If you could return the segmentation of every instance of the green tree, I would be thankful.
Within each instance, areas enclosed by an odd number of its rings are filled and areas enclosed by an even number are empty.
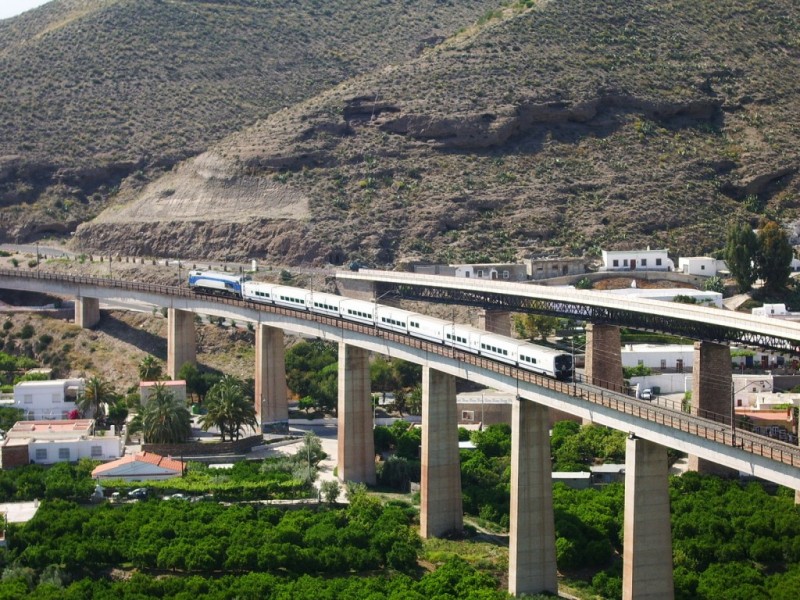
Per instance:
[[[703,289],[706,291],[711,291],[720,293],[724,293],[724,284],[721,278],[717,276],[713,276],[705,280],[703,284]]]
[[[396,376],[396,372],[393,367],[390,361],[381,356],[377,356],[370,365],[370,375],[372,391],[376,391],[381,392],[384,402],[386,397],[387,392],[393,391],[399,387],[399,383]]]
[[[325,501],[330,504],[335,504],[340,493],[341,487],[338,481],[334,480],[325,480],[320,485],[320,492]]]
[[[544,340],[554,332],[560,320],[556,317],[542,315],[530,314],[514,315],[514,329],[521,338],[533,340],[538,337]]]
[[[191,435],[191,419],[190,414],[185,404],[176,399],[163,383],[157,383],[153,388],[147,402],[143,408],[142,417],[142,428],[145,443],[176,443],[186,441]]]
[[[86,381],[85,387],[82,395],[79,400],[79,407],[84,416],[95,418],[102,418],[105,413],[105,404],[110,403],[115,399],[116,395],[110,383],[104,381],[95,376]]]
[[[758,251],[756,255],[756,272],[759,278],[763,279],[765,288],[771,291],[778,291],[784,289],[789,279],[791,268],[791,261],[793,257],[793,250],[789,242],[785,230],[776,223],[771,221],[761,228],[758,235]]]
[[[746,224],[734,224],[729,227],[724,254],[725,261],[731,274],[737,282],[740,292],[745,292],[750,290],[757,277],[755,262],[759,247],[758,238],[750,227]]]
[[[210,389],[207,395],[205,405],[208,412],[201,417],[201,424],[204,431],[214,426],[218,427],[223,441],[227,438],[238,441],[242,427],[247,426],[255,429],[258,425],[253,401],[245,395],[243,382],[230,375],[224,375],[221,380]]]
[[[186,362],[181,367],[177,375],[177,379],[185,381],[188,393],[196,395],[201,403],[204,398],[208,390],[207,383],[202,374],[196,365],[190,362]]]
[[[140,362],[138,366],[138,372],[140,380],[145,381],[157,381],[163,378],[163,368],[161,363],[154,355],[147,354]]]

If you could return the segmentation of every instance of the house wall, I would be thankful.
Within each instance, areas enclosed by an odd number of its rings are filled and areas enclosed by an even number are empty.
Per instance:
[[[59,462],[74,462],[82,458],[90,458],[94,460],[112,460],[120,457],[122,444],[119,436],[104,436],[87,439],[69,440],[32,440],[28,445],[28,456],[30,461],[39,464],[53,464]],[[92,454],[93,448],[100,448],[99,453]],[[68,452],[68,456],[61,453]]]
[[[623,367],[634,367],[640,364],[650,368],[659,369],[677,369],[679,360],[683,361],[683,369],[690,371],[693,365],[694,351],[692,346],[653,346],[629,345],[622,348],[621,355]],[[662,359],[666,363],[662,368]]]
[[[667,250],[642,250],[640,251],[602,251],[603,264],[599,270],[604,271],[669,271],[674,269],[674,262],[668,258]]]
[[[526,265],[520,264],[474,264],[472,265],[454,265],[456,277],[483,279],[488,280],[511,281],[523,281],[527,279],[527,269]]]
[[[523,261],[526,267],[527,277],[533,280],[538,280],[556,277],[571,276],[579,275],[586,272],[585,260],[576,258],[562,259],[539,259],[531,258]]]
[[[35,381],[17,384],[14,388],[14,407],[25,411],[25,420],[62,420],[67,419],[70,412],[77,409],[77,403],[66,399],[66,390],[70,387],[78,387],[81,391],[83,387],[83,380],[79,379],[69,380]]]
[[[717,260],[709,257],[686,257],[684,258],[679,258],[679,270],[688,274],[708,277],[715,276],[717,272]]]

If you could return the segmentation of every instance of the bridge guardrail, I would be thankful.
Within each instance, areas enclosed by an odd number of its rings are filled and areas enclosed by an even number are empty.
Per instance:
[[[394,342],[454,359],[554,391],[582,399],[589,402],[728,446],[735,445],[746,452],[800,468],[800,448],[738,429],[734,438],[729,417],[705,411],[697,415],[652,405],[630,397],[630,388],[615,390],[589,384],[583,381],[563,382],[485,357],[464,352],[449,346],[331,316],[321,315],[292,308],[256,303],[230,297],[202,295],[202,298],[213,302],[295,317],[299,316],[326,325],[368,335],[379,335]],[[0,269],[0,277],[43,279],[83,285],[90,285],[192,298],[199,297],[193,291],[179,287],[135,282],[118,279],[64,275],[47,272]]]

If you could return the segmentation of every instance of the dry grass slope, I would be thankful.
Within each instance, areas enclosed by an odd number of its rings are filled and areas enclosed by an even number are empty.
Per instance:
[[[315,0],[57,0],[19,17],[0,22],[0,145],[0,238],[22,239],[47,231],[63,233],[98,213],[118,187],[137,189],[155,174],[206,149],[208,145],[241,128],[353,76],[405,58],[449,35],[484,12],[494,0],[417,0],[402,2],[331,0],[322,3]]]
[[[223,236],[206,222],[182,229],[144,227],[114,219],[79,230],[80,243],[136,250],[138,241],[148,236],[147,251],[158,253],[173,243],[169,233],[188,231],[207,235],[205,249],[210,255],[263,256],[275,261],[343,263],[356,258],[385,265],[412,258],[446,261],[508,260],[526,252],[596,253],[600,247],[666,246],[685,255],[719,247],[729,218],[756,221],[764,214],[787,222],[795,217],[800,200],[798,145],[800,134],[800,6],[791,0],[646,0],[629,4],[606,0],[565,0],[558,2],[523,2],[486,15],[479,23],[415,58],[356,78],[318,96],[274,114],[254,126],[217,144],[207,155],[228,164],[228,182],[244,176],[282,184],[311,199],[309,220],[294,222],[265,218],[235,235]],[[184,188],[205,185],[197,171],[186,168]]]

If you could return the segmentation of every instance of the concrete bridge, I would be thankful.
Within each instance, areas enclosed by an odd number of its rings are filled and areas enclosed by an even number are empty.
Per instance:
[[[733,429],[722,413],[689,414],[651,405],[614,390],[616,377],[598,374],[620,372],[619,331],[611,325],[589,325],[587,334],[587,383],[564,383],[435,343],[336,318],[232,299],[198,296],[184,288],[32,272],[0,271],[0,287],[76,297],[76,323],[89,328],[99,323],[99,302],[135,302],[168,308],[168,371],[173,377],[182,364],[195,361],[195,313],[255,323],[256,340],[256,408],[261,424],[284,421],[288,418],[283,347],[284,330],[339,343],[339,443],[338,472],[341,480],[375,483],[375,470],[369,368],[370,351],[418,363],[423,367],[422,437],[421,536],[431,537],[462,528],[461,484],[456,422],[455,380],[459,377],[516,394],[512,417],[512,469],[509,564],[509,590],[511,594],[557,592],[548,409],[555,409],[628,433],[625,490],[623,594],[625,598],[673,598],[671,540],[666,447],[684,451],[709,465],[741,471],[800,490],[800,449],[780,442]],[[730,378],[730,359],[717,350],[708,351],[699,341],[700,369],[727,367],[708,378],[715,384]]]

